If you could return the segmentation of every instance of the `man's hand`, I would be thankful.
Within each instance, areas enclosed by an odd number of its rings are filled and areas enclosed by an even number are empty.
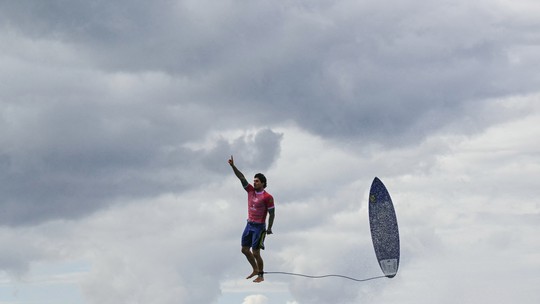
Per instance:
[[[266,233],[268,234],[266,235],[273,234],[271,227],[270,229],[267,229]]]
[[[230,158],[228,161],[228,162],[230,166],[234,166],[234,160],[232,154]]]

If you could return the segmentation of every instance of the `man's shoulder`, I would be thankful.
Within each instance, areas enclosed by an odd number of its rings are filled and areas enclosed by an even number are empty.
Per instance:
[[[265,191],[264,193],[265,197],[265,199],[266,199],[273,202],[274,199],[272,195],[269,193]]]

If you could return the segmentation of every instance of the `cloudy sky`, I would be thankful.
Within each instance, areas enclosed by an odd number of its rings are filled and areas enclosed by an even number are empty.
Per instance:
[[[347,303],[540,303],[540,238],[540,73],[540,3],[535,0],[440,0],[388,1],[310,0],[264,1],[230,0],[78,1],[46,0],[0,1],[0,303],[110,304],[127,303],[302,304]],[[372,179],[377,175],[391,192],[399,221],[402,257],[397,277],[360,283],[333,278],[317,280],[269,274],[261,285],[243,279],[251,270],[241,253],[239,241],[246,215],[246,195],[226,162],[231,154],[247,177],[264,171],[276,203],[276,223],[263,253],[267,270],[313,274],[340,274],[363,278],[381,275],[371,243],[367,213],[367,196]]]

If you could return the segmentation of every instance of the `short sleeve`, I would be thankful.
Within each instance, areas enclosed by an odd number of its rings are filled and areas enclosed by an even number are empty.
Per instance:
[[[267,208],[268,209],[273,209],[275,208],[273,196],[271,195],[269,195],[266,202]]]

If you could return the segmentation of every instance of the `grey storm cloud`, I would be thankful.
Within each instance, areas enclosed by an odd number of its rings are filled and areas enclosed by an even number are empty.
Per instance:
[[[156,1],[142,6],[139,1],[95,1],[91,2],[28,1],[2,4],[4,24],[12,30],[44,39],[57,39],[80,50],[80,56],[104,71],[142,72],[147,71],[161,71],[190,81],[179,97],[208,105],[227,104],[231,107],[262,109],[268,113],[253,120],[266,123],[290,120],[315,133],[329,137],[366,140],[395,145],[418,142],[431,130],[440,128],[468,113],[471,100],[481,100],[536,89],[538,82],[533,66],[514,63],[512,57],[523,57],[519,48],[534,42],[533,27],[512,18],[512,14],[497,10],[486,12],[481,5],[473,5],[467,10],[428,1],[407,1],[393,4],[392,9],[382,4],[315,1],[295,1],[273,6],[268,1],[231,1],[219,2]]]
[[[9,112],[17,118],[4,121],[1,139],[4,144],[0,151],[0,186],[3,196],[0,204],[3,211],[0,216],[1,223],[10,224],[34,222],[48,219],[77,217],[98,209],[115,200],[137,197],[149,197],[163,193],[180,192],[197,185],[214,174],[223,175],[229,173],[225,165],[227,157],[235,151],[257,153],[266,159],[264,163],[258,163],[260,169],[267,168],[276,158],[279,153],[280,135],[267,128],[248,138],[241,137],[230,143],[225,140],[218,140],[214,147],[207,149],[194,149],[185,147],[183,143],[199,139],[208,127],[199,127],[197,123],[185,124],[190,120],[182,109],[167,108],[159,110],[148,104],[148,109],[131,111],[104,104],[89,103],[67,104],[53,105],[33,104],[32,110],[35,114],[31,116],[15,115],[17,111],[26,112],[26,108]],[[254,159],[246,164],[254,163]]]
[[[0,244],[0,278],[4,283],[1,302],[32,302],[46,291],[47,302],[69,302],[69,293],[88,303],[238,303],[241,291],[246,293],[246,303],[263,293],[273,304],[280,293],[289,303],[454,302],[456,293],[466,303],[538,302],[537,249],[538,197],[538,126],[539,50],[538,4],[534,1],[406,0],[402,1],[310,0],[203,0],[109,1],[23,0],[0,2]],[[338,273],[361,277],[380,272],[374,258],[366,215],[367,188],[373,176],[380,176],[393,194],[403,243],[400,276],[367,284],[270,276],[263,286],[243,280],[247,264],[239,251],[239,234],[245,220],[245,193],[226,162],[231,154],[247,178],[260,171],[267,174],[278,212],[273,236],[268,239],[267,269],[313,274]]]
[[[204,1],[1,1],[0,22],[4,36],[15,42],[5,47],[7,56],[18,60],[3,63],[10,72],[3,74],[0,161],[4,211],[0,217],[5,224],[57,217],[58,213],[73,216],[94,210],[114,198],[180,191],[196,184],[196,179],[215,172],[226,174],[220,163],[224,157],[239,152],[245,154],[262,153],[267,168],[279,152],[280,135],[272,131],[272,127],[284,122],[291,122],[316,135],[347,142],[377,143],[390,146],[416,144],[431,132],[462,121],[471,127],[463,131],[467,133],[479,130],[489,123],[475,116],[477,108],[488,108],[492,97],[535,90],[539,85],[531,59],[521,47],[534,42],[534,27],[500,8],[487,11],[480,5],[471,5],[467,11],[426,1],[394,2],[391,10],[384,4],[341,1],[293,1],[277,5],[270,1],[226,1],[217,3]],[[265,128],[247,144],[241,139],[236,142],[218,141],[213,149],[198,151],[187,148],[182,144],[196,141],[225,126],[229,128]],[[135,83],[122,88],[122,74]]]

